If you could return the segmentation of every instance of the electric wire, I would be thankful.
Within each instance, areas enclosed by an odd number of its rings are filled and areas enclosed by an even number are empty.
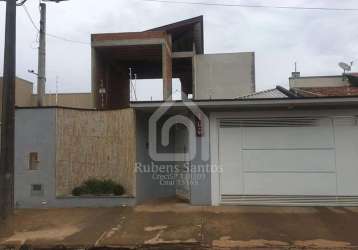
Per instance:
[[[307,10],[328,11],[343,11],[345,12],[350,11],[354,11],[352,12],[358,11],[358,8],[343,8],[321,7],[311,7],[289,6],[267,5],[261,5],[239,4],[220,3],[214,2],[197,2],[179,1],[175,0],[171,1],[167,0],[141,0],[139,1],[149,2],[153,2],[171,4],[193,5],[211,6],[224,7],[231,7],[252,8],[257,8],[276,9],[280,9],[301,10]]]
[[[46,35],[47,36],[56,39],[61,40],[67,42],[79,44],[89,45],[91,44],[87,42],[74,40],[63,37],[49,33],[45,33]],[[28,18],[34,29],[38,32],[40,31],[38,27],[35,23],[25,4],[21,6],[23,7]]]

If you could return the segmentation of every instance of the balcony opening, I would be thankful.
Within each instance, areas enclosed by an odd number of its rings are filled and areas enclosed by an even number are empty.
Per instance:
[[[154,45],[143,45],[113,46],[107,46],[96,48],[94,54],[96,65],[95,83],[97,86],[97,106],[102,109],[111,108],[125,108],[129,107],[131,101],[151,101],[163,100],[164,93],[170,95],[171,89],[171,62],[170,57],[165,57],[165,47],[159,43]],[[167,86],[164,92],[164,86]]]
[[[163,79],[132,79],[130,82],[130,98],[131,102],[140,101],[163,101]],[[172,81],[172,100],[182,100],[182,87],[181,82],[179,78],[173,78]]]

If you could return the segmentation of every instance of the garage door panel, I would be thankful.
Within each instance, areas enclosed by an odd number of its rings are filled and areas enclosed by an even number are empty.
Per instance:
[[[219,159],[220,166],[223,168],[223,172],[221,173],[220,182],[221,193],[226,195],[241,193],[243,192],[242,160],[241,147],[242,136],[241,135],[241,130],[237,128],[221,128],[219,135],[219,141],[220,145],[219,150],[220,154]]]
[[[358,130],[357,119],[352,117],[340,118],[335,118],[335,129],[337,165],[337,169],[338,175],[337,174],[338,188],[338,195],[358,195]]]
[[[276,204],[286,203],[290,204],[319,202],[327,202],[327,204],[358,204],[358,116],[333,116],[328,118],[312,117],[292,117],[252,118],[230,117],[220,120],[220,130],[225,131],[221,136],[219,151],[220,163],[224,170],[219,179],[220,185],[221,203],[231,203],[252,202],[252,204],[261,204],[262,200],[269,203],[276,198]]]
[[[245,195],[336,195],[336,173],[245,173]]]
[[[335,153],[334,149],[319,149],[317,150],[243,150],[243,161],[244,171],[257,172],[323,172],[321,171],[330,172],[335,172]]]
[[[245,127],[243,135],[243,148],[251,149],[252,148],[317,148],[321,148],[334,147],[334,139],[331,126],[327,125],[322,127]]]

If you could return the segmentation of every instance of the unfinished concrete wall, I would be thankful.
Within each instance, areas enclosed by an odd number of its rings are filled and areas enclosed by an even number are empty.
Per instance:
[[[122,184],[126,191],[126,195],[135,196],[135,175],[134,171],[136,158],[135,121],[134,110],[128,109],[101,112],[99,111],[84,111],[64,109],[58,109],[56,116],[56,134],[57,138],[56,153],[56,196],[65,196],[71,194],[72,189],[90,178],[111,179]]]
[[[251,94],[255,92],[255,60],[254,53],[250,52],[245,52],[243,53],[215,54],[197,55],[195,57],[195,100],[221,99],[231,99]]]
[[[132,79],[136,75],[137,79],[163,79],[163,93],[164,99],[171,98],[172,78],[172,59],[171,55],[172,51],[170,36],[165,32],[161,32],[148,31],[146,32],[120,33],[108,34],[92,34],[92,89],[97,108],[105,109],[122,108],[126,108],[130,106],[130,81],[129,72],[132,72]],[[107,93],[98,93],[103,87]]]

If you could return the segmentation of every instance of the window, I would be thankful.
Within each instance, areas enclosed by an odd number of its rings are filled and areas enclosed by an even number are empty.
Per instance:
[[[36,152],[30,152],[29,155],[29,170],[38,170],[39,168],[39,164],[38,153]]]
[[[31,196],[43,196],[44,193],[43,186],[42,184],[32,184],[31,187]]]

